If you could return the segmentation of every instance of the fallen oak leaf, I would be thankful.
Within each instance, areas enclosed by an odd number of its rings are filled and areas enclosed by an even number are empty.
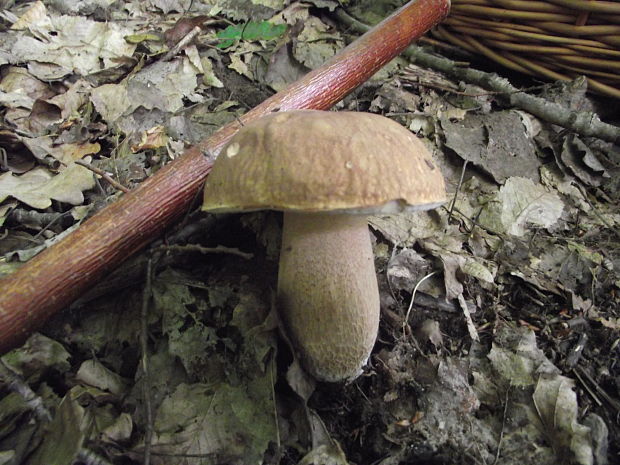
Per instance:
[[[0,203],[8,197],[12,197],[34,208],[43,209],[50,207],[53,199],[73,205],[78,205],[84,202],[83,191],[93,188],[95,184],[94,176],[89,170],[72,162],[65,170],[55,176],[46,168],[38,167],[20,176],[16,176],[10,172],[0,175]]]

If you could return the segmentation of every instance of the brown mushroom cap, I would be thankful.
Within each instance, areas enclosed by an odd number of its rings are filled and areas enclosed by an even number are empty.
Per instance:
[[[298,110],[267,115],[243,127],[224,148],[205,184],[203,210],[216,211],[246,211],[267,209],[315,212],[350,209],[361,213],[394,212],[409,209],[431,209],[446,201],[443,177],[423,143],[409,131],[390,119],[369,113]]]

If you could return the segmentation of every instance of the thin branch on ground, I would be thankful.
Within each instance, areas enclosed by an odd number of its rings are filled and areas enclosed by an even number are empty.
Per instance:
[[[20,396],[39,422],[46,424],[50,423],[53,417],[51,413],[44,403],[43,398],[35,393],[16,371],[4,361],[0,359],[0,380],[4,380],[9,390]],[[112,464],[89,449],[81,447],[78,452],[78,459],[87,465],[110,465]]]
[[[504,402],[504,407],[502,417],[502,424],[498,441],[495,458],[493,464],[495,465],[499,462],[501,451],[502,444],[503,442],[506,424],[510,390],[510,386],[508,386],[505,397]]]
[[[19,374],[14,371],[12,367],[8,365],[5,361],[0,359],[0,379],[4,379],[9,390],[19,395],[26,404],[28,408],[32,410],[39,421],[48,422],[52,420],[51,414],[44,404],[43,399],[34,392],[27,383],[23,380]]]
[[[466,170],[468,162],[468,160],[464,160],[460,177],[459,182],[455,191],[450,207],[448,217],[448,222],[450,222],[452,218],[454,208],[456,203],[457,197],[459,193],[463,183]]]
[[[254,255],[251,253],[243,252],[238,249],[222,246],[210,247],[206,247],[195,244],[187,244],[185,245],[164,245],[157,248],[158,249],[174,252],[198,252],[204,254],[215,253],[236,255],[247,260],[252,259]]]
[[[169,61],[174,57],[193,40],[199,35],[202,30],[201,26],[196,26],[185,36],[166,53],[161,59],[161,61]]]
[[[433,271],[422,278],[417,282],[412,291],[411,301],[402,324],[402,328],[403,336],[404,337],[406,333],[406,327],[408,324],[410,315],[415,299],[418,289],[422,283],[436,274],[438,272]]]
[[[145,429],[143,465],[150,465],[151,444],[153,435],[153,417],[151,397],[150,393],[151,391],[149,367],[148,334],[148,311],[152,293],[152,282],[153,268],[152,263],[153,261],[152,256],[147,259],[145,275],[146,274],[142,299],[141,316],[141,331],[140,335],[141,351],[141,360],[143,376],[143,390],[146,422]]]
[[[88,169],[99,176],[115,188],[125,193],[131,192],[129,191],[131,190],[116,181],[104,171],[100,169],[95,167],[88,163],[82,160],[75,160],[74,163],[78,165],[82,166]]]
[[[471,312],[463,295],[464,294],[459,294],[457,298],[462,310],[464,316],[466,321],[466,324],[470,337],[473,341],[480,342],[480,338],[476,327],[471,316]]]

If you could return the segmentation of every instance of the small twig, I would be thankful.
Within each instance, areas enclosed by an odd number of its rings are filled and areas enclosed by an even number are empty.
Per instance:
[[[582,332],[579,338],[577,343],[570,351],[566,359],[566,366],[571,369],[577,366],[582,356],[585,347],[588,340],[587,332]]]
[[[571,182],[571,185],[575,186],[579,190],[582,195],[584,199],[588,204],[592,210],[594,214],[602,223],[605,226],[611,231],[618,237],[620,238],[620,232],[604,218],[596,207],[592,203],[588,197],[587,193],[581,184],[577,182]]]
[[[615,411],[616,416],[620,414],[620,403],[609,395],[592,377],[588,372],[579,366],[572,370],[572,372],[579,380],[584,388],[587,390],[600,407],[604,404],[597,395],[593,391],[591,387],[585,382],[584,377],[591,384],[600,397],[606,401]]]
[[[39,231],[33,238],[35,241],[48,229],[55,223],[61,219],[71,214],[70,210],[60,214],[54,218]]]
[[[9,171],[8,160],[7,150],[2,147],[0,147],[0,168],[4,171]]]
[[[73,304],[78,308],[93,300],[110,293],[115,293],[122,289],[142,283],[144,276],[144,270],[147,258],[145,253],[125,262],[123,267],[117,269],[108,275]],[[161,246],[161,252],[166,252],[170,245],[184,243],[190,241],[192,236],[197,235],[204,237],[211,231],[218,220],[213,216],[209,216],[198,220],[193,219],[184,227],[181,230],[171,234],[166,239],[166,244],[161,240],[155,242],[152,247],[152,250],[157,250]],[[157,263],[157,269],[174,264],[179,255],[164,253]],[[221,219],[223,214],[219,214],[217,219]]]
[[[490,91],[474,93],[460,90],[453,88],[415,79],[416,74],[411,72],[407,67],[400,73],[405,82],[410,86],[414,84],[421,86],[449,92],[456,95],[475,98],[476,97],[480,97],[502,95],[507,95],[515,93],[520,93],[552,88],[556,86],[557,83],[547,83],[539,85],[526,87],[521,89],[516,89],[512,91]],[[454,62],[455,66],[469,66],[469,63]]]
[[[434,271],[425,276],[418,281],[414,287],[411,298],[410,303],[403,322],[402,327],[403,337],[406,333],[406,327],[408,324],[410,314],[413,306],[417,291],[420,286],[423,282],[431,277],[437,273]]]
[[[169,61],[175,56],[195,38],[202,30],[202,26],[195,26],[190,32],[175,44],[173,48],[168,51],[161,59],[161,61]]]
[[[14,208],[8,216],[14,221],[21,224],[27,223],[29,225],[48,228],[64,214],[56,212],[50,213],[42,212],[35,210],[28,210],[21,208]]]
[[[463,165],[458,185],[454,194],[452,202],[450,206],[448,217],[448,222],[450,222],[452,218],[454,208],[456,203],[457,197],[459,193],[462,186],[466,170],[467,165],[469,161],[469,160],[465,159],[463,163]]]
[[[9,389],[17,394],[23,399],[27,406],[32,410],[39,421],[48,422],[52,420],[51,414],[44,404],[42,398],[35,393],[30,387],[4,360],[0,359],[0,377],[5,379]]]
[[[187,244],[185,245],[166,245],[158,247],[158,248],[154,250],[163,249],[167,251],[180,252],[198,252],[203,254],[214,253],[232,254],[243,258],[249,260],[255,256],[251,253],[243,252],[235,248],[231,248],[223,246],[209,247],[205,247],[194,244]]]
[[[142,356],[141,360],[143,375],[143,390],[146,418],[144,445],[144,456],[143,461],[144,465],[150,465],[151,445],[153,434],[153,420],[152,405],[150,393],[149,355],[148,348],[148,330],[147,326],[148,316],[148,309],[152,294],[152,256],[148,258],[146,266],[146,280],[143,291],[141,313],[141,328],[140,339]]]
[[[479,342],[480,340],[479,335],[476,328],[471,315],[470,311],[463,295],[459,294],[457,298],[460,305],[466,321],[466,325],[470,336],[473,341]]]
[[[175,452],[171,453],[159,452],[153,452],[152,454],[153,456],[170,458],[174,459],[174,463],[178,463],[180,458],[212,459],[208,463],[229,463],[229,462],[222,460],[218,454],[213,452],[209,452],[201,454],[183,453]],[[186,462],[185,460],[181,463]]]
[[[30,387],[4,360],[0,359],[0,379],[4,378],[9,389],[19,395],[40,422],[47,423],[52,422],[52,416],[49,410],[45,405],[41,396],[37,395]],[[80,448],[77,455],[79,460],[87,465],[110,465],[110,463],[87,448]]]
[[[480,207],[476,215],[473,219],[469,219],[472,223],[471,229],[470,230],[468,234],[467,240],[466,242],[470,241],[474,233],[476,226],[478,226],[478,220],[484,209],[483,207]]]
[[[502,444],[504,436],[506,422],[508,406],[510,389],[511,386],[509,385],[506,391],[505,401],[504,406],[502,418],[502,424],[496,452],[495,459],[492,465],[496,465],[498,463],[501,451]]]
[[[454,89],[446,86],[443,86],[439,84],[435,84],[428,82],[418,81],[414,83],[419,86],[442,91],[451,93],[455,95],[463,96],[468,97],[476,97],[479,95],[472,94]],[[409,88],[414,87],[410,84],[404,86],[405,88]]]
[[[276,399],[275,385],[277,376],[274,372],[276,369],[276,364],[273,360],[269,365],[270,367],[269,372],[270,370],[271,386],[270,384],[274,411],[273,410],[276,436],[276,451],[277,456],[281,456],[282,450],[280,431]],[[273,463],[280,463],[280,460],[276,461]]]
[[[504,234],[489,227],[485,225],[481,224],[477,222],[480,215],[483,210],[482,206],[479,211],[476,215],[474,219],[471,218],[461,211],[456,206],[453,211],[457,213],[465,220],[471,222],[470,237],[472,233],[473,235],[473,230],[478,227],[489,233],[493,234],[499,237],[504,237]]]
[[[104,171],[100,169],[95,167],[88,163],[81,160],[75,160],[74,163],[78,165],[82,166],[88,169],[98,175],[106,181],[111,185],[117,189],[125,193],[129,193],[130,189],[127,188],[112,178]]]
[[[399,245],[400,244],[394,244],[394,246],[392,250],[390,258],[388,261],[385,271],[386,280],[390,294],[394,301],[398,302],[399,300],[396,296],[394,291],[392,287],[391,281],[389,277],[388,271],[390,262],[393,260],[397,252]]]
[[[584,389],[587,391],[590,396],[599,407],[603,407],[603,403],[600,399],[581,375],[579,366],[571,371],[574,376],[578,379]],[[590,382],[593,380],[589,378]],[[586,372],[581,372],[584,373]]]
[[[418,292],[413,300],[415,304],[424,307],[446,312],[453,313],[457,312],[459,310],[457,306],[451,301],[446,301],[445,298],[437,297],[433,297],[422,292]]]

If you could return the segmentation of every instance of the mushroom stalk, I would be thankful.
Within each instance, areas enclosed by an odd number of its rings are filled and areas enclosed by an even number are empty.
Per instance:
[[[362,215],[348,214],[330,214],[285,212],[278,281],[278,306],[281,318],[291,342],[299,353],[306,369],[318,379],[326,381],[338,381],[356,378],[367,360],[377,337],[380,309],[378,288],[374,265],[374,259],[366,217]]]

